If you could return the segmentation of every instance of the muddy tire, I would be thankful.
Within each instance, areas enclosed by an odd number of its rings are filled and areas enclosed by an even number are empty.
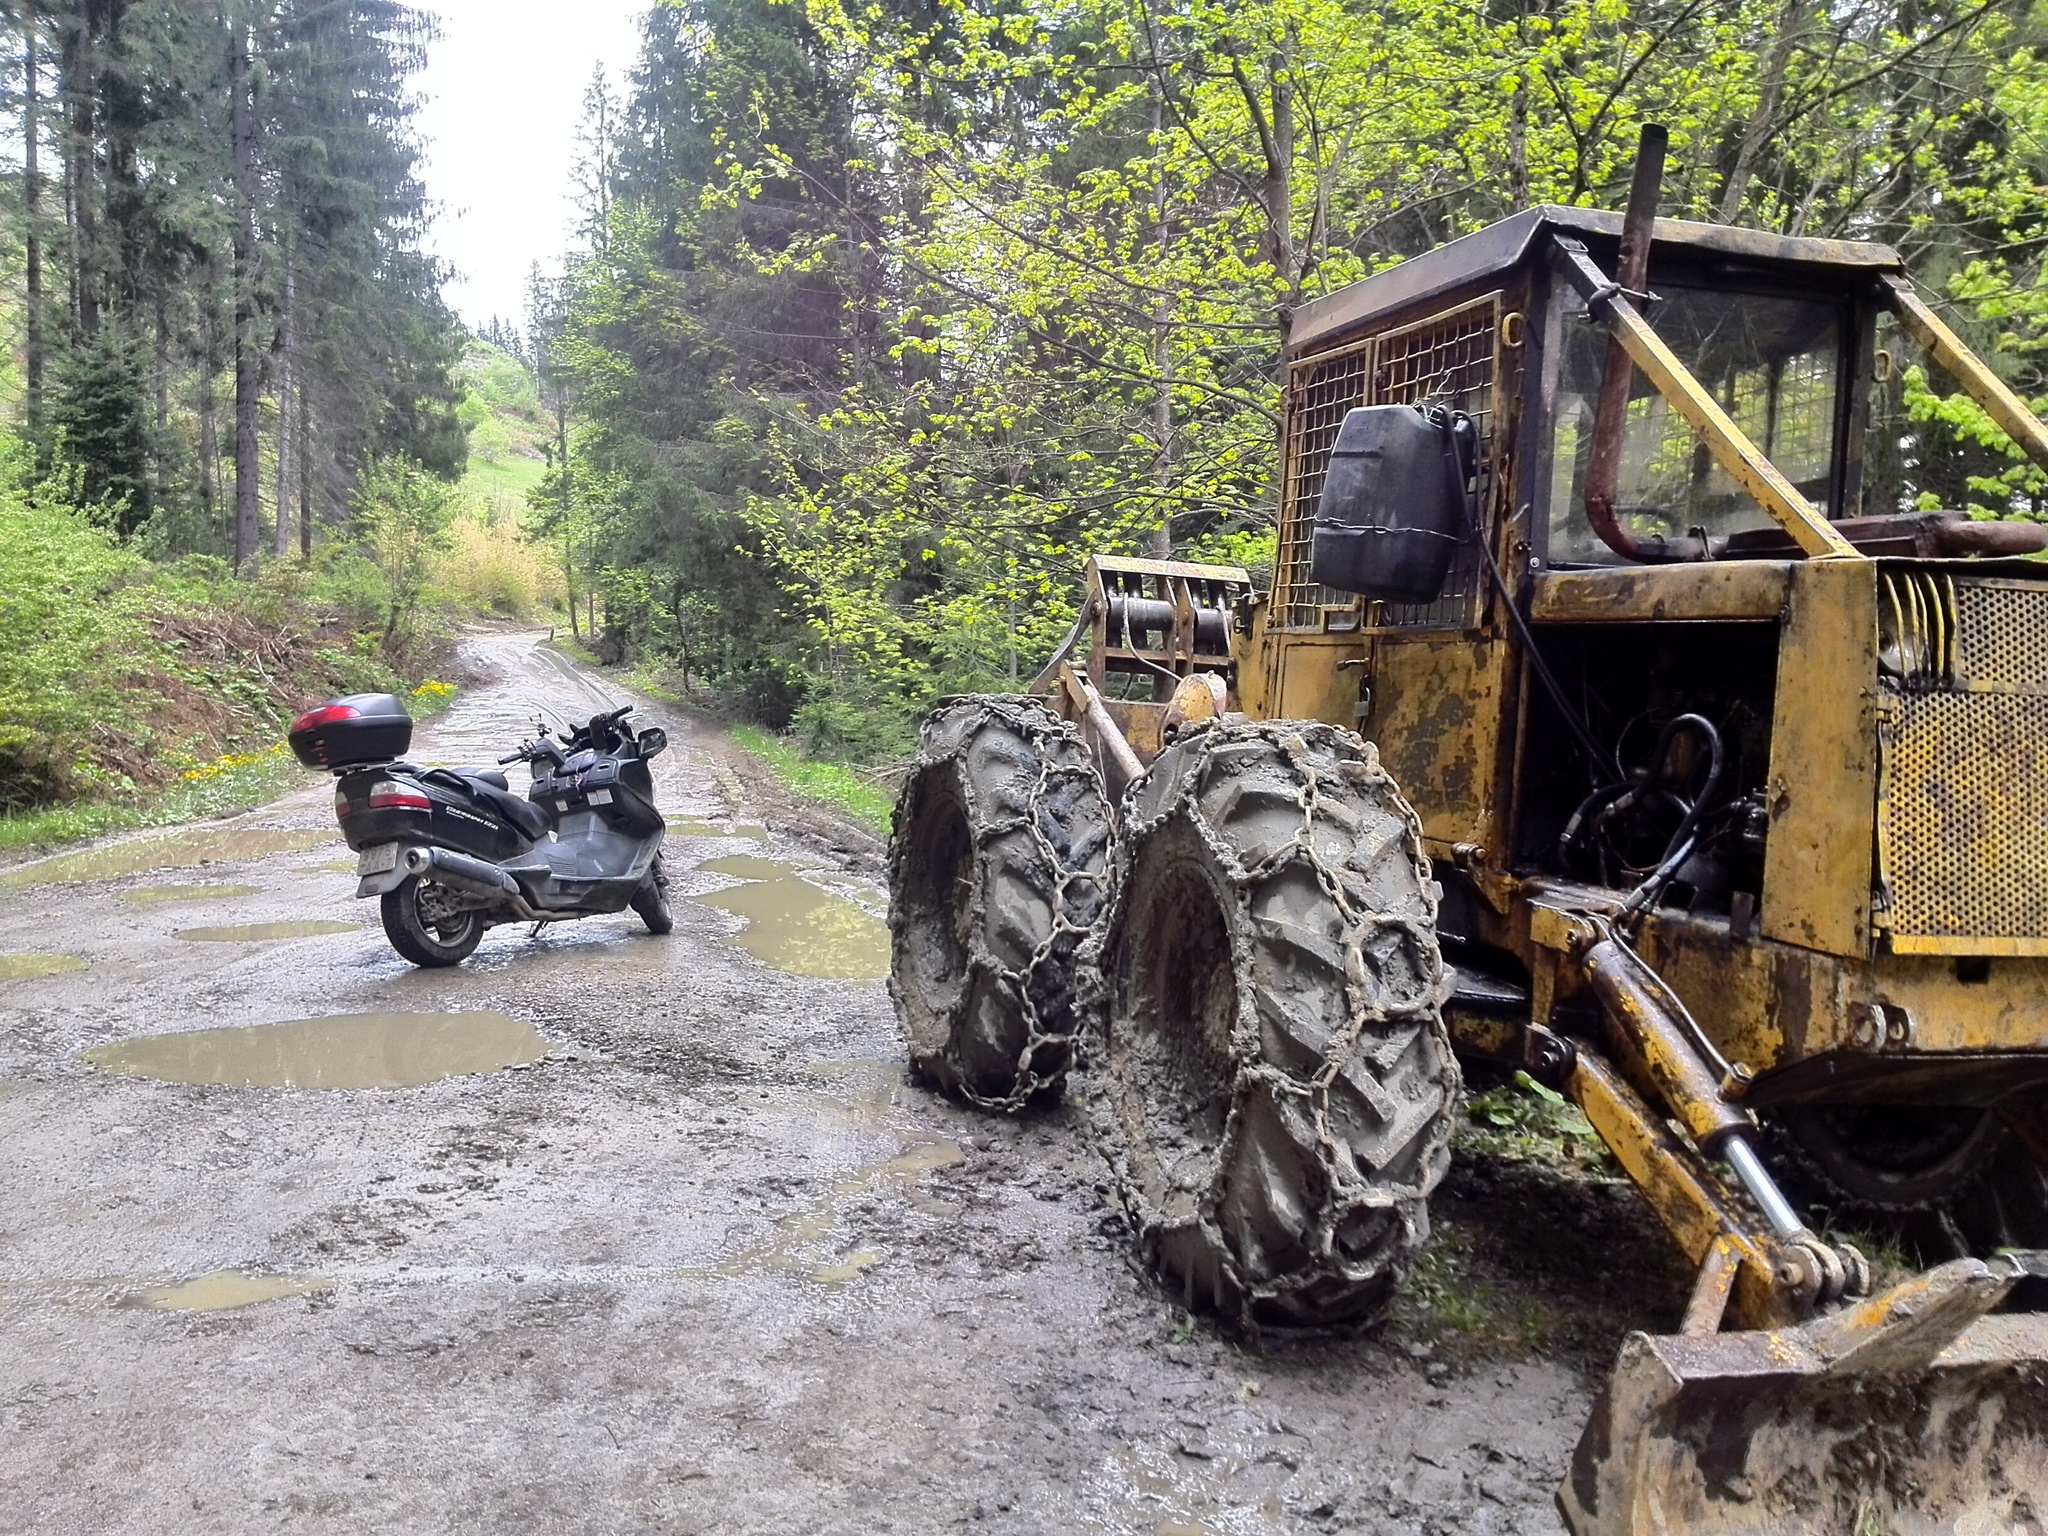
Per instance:
[[[891,991],[915,1070],[945,1090],[981,1107],[1011,1111],[1061,1084],[1086,1014],[1075,976],[1075,953],[1098,917],[1103,901],[1112,825],[1099,776],[1078,733],[1040,702],[1017,697],[977,697],[951,701],[925,721],[917,761],[894,810],[890,851]]]
[[[1444,1174],[1460,1076],[1439,1011],[1447,983],[1435,934],[1435,895],[1416,820],[1370,745],[1325,724],[1285,722],[1210,726],[1170,747],[1127,802],[1112,908],[1100,938],[1107,1035],[1090,1072],[1090,1111],[1146,1257],[1187,1304],[1249,1325],[1313,1326],[1374,1321],[1383,1313],[1428,1232],[1427,1197]]]
[[[2008,1111],[1902,1105],[1786,1107],[1771,1115],[1770,1147],[1792,1193],[1834,1222],[1883,1234],[1929,1265],[1960,1257],[1988,1257],[2002,1248],[2048,1247],[2048,1134],[2048,1118],[2038,1106]]]
[[[631,908],[642,920],[649,932],[655,935],[666,935],[673,930],[673,919],[667,897],[668,882],[662,856],[657,852],[644,883],[635,893],[630,903]]]
[[[445,967],[460,963],[477,949],[486,926],[478,911],[456,909],[442,888],[422,881],[418,876],[408,876],[401,884],[381,897],[380,912],[387,938],[400,956],[421,967]]]

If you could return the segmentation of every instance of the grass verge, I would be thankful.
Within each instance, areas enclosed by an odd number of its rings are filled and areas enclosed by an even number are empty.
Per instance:
[[[836,809],[877,834],[887,835],[894,798],[842,765],[808,759],[769,734],[752,726],[736,725],[729,732],[737,745],[765,761],[779,782],[794,793]]]

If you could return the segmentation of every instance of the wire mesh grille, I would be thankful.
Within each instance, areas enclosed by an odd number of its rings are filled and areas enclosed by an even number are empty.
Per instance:
[[[2048,822],[2048,695],[1989,692],[1929,692],[1904,696],[1896,737],[1888,746],[1882,837],[1890,883],[1890,926],[1895,934],[1938,939],[2048,939]]]
[[[1310,581],[1311,530],[1331,451],[1346,412],[1365,402],[1374,343],[1368,342],[1297,364],[1291,376],[1287,415],[1286,465],[1276,568],[1277,601],[1285,626],[1291,629],[1320,629],[1325,606],[1355,606],[1355,598]]]
[[[1342,350],[1297,361],[1289,375],[1286,459],[1276,576],[1276,602],[1285,626],[1294,630],[1357,625],[1358,597],[1318,585],[1309,579],[1312,525],[1331,451],[1346,412],[1361,405],[1437,403],[1471,415],[1478,433],[1483,478],[1492,462],[1491,441],[1496,401],[1499,294],[1494,293],[1423,321]],[[1479,575],[1478,549],[1468,541],[1460,545],[1440,596],[1430,604],[1384,604],[1379,622],[1389,627],[1463,627],[1471,622]],[[1491,487],[1482,479],[1482,506]]]
[[[2032,689],[2048,688],[2048,588],[1965,582],[1957,585],[1959,667],[1972,685]]]

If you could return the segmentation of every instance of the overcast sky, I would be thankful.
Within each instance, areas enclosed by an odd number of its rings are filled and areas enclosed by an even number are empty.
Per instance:
[[[440,205],[431,244],[456,271],[446,296],[457,313],[474,327],[497,315],[522,323],[528,270],[536,259],[553,269],[568,238],[572,212],[568,186],[581,101],[595,67],[602,63],[616,86],[638,54],[636,18],[650,7],[644,0],[421,0],[438,17],[441,34],[416,85],[425,102],[419,125],[427,144],[426,189]]]

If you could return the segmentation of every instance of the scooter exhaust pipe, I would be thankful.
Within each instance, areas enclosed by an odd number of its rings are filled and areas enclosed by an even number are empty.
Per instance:
[[[530,922],[549,922],[581,914],[544,912],[532,907],[514,878],[496,866],[449,849],[414,847],[402,854],[401,864],[408,874],[423,877],[470,896],[497,901],[518,920]]]
[[[511,877],[488,863],[463,854],[440,848],[411,847],[402,856],[402,862],[407,872],[468,895],[499,899],[518,895],[518,889]]]

